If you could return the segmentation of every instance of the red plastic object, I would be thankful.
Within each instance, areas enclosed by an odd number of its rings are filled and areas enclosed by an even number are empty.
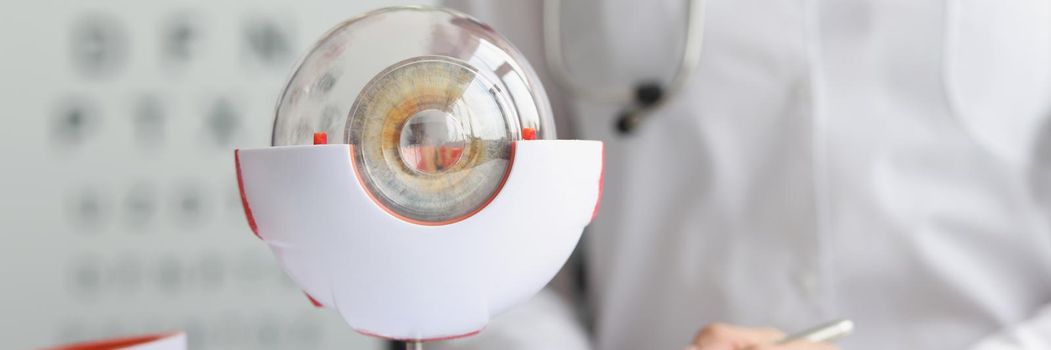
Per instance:
[[[313,144],[316,145],[322,145],[327,144],[327,133],[325,132],[315,132],[313,135]]]
[[[535,128],[523,128],[522,131],[522,136],[523,140],[535,140],[537,139],[537,135],[536,130]]]

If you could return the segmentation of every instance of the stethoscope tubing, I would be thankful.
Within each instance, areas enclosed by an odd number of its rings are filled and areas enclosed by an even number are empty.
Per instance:
[[[679,63],[671,80],[665,85],[660,87],[659,97],[652,101],[640,101],[639,86],[601,86],[586,82],[573,76],[565,61],[561,31],[562,0],[544,0],[542,22],[545,59],[553,81],[570,94],[576,97],[607,104],[623,105],[626,109],[623,116],[636,119],[630,125],[635,126],[647,115],[663,106],[669,101],[680,94],[697,68],[703,44],[705,5],[705,0],[687,0],[687,9],[686,38]]]

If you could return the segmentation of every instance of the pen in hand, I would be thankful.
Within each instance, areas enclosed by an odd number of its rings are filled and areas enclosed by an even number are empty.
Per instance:
[[[852,321],[848,319],[838,319],[799,332],[788,336],[777,342],[778,345],[787,344],[796,341],[805,341],[817,343],[822,342],[830,342],[839,339],[848,335],[853,331],[854,325]]]
[[[751,350],[775,349],[784,350],[835,350],[840,348],[830,343],[849,334],[854,328],[853,322],[845,318],[824,323],[787,336],[775,329],[769,328],[750,328],[716,323],[710,324],[699,331],[686,350]]]

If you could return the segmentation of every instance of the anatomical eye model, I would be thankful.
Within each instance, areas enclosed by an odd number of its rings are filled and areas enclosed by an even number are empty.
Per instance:
[[[489,27],[465,15],[441,9],[398,7],[374,11],[337,25],[316,44],[297,67],[278,104],[271,147],[235,151],[239,183],[246,216],[256,235],[269,245],[287,273],[317,305],[338,311],[351,327],[370,336],[416,341],[444,339],[475,334],[494,316],[539,292],[563,265],[599,206],[602,171],[602,144],[595,141],[555,140],[553,116],[539,79],[520,53]]]

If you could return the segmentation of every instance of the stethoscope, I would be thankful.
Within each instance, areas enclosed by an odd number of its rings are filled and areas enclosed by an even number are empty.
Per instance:
[[[543,31],[545,58],[553,79],[558,85],[574,96],[600,102],[625,106],[617,118],[616,129],[623,134],[628,134],[634,131],[647,116],[680,93],[699,63],[704,27],[704,0],[686,0],[687,6],[686,41],[679,64],[671,81],[664,85],[658,82],[640,82],[633,86],[597,86],[574,78],[567,67],[562,49],[561,32],[561,0],[545,0],[543,6]]]

